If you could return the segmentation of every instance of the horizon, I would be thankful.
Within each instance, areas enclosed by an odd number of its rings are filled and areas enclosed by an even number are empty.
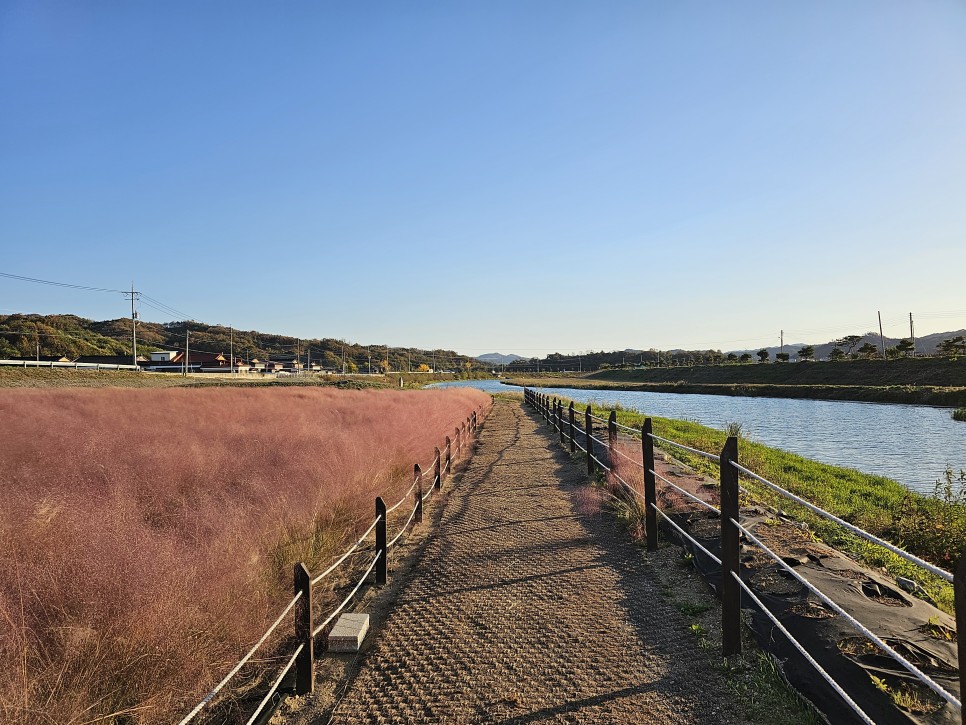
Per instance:
[[[918,337],[966,328],[966,313],[954,273],[966,265],[966,179],[966,99],[956,90],[966,85],[966,7],[952,1],[913,5],[869,0],[848,5],[687,2],[670,7],[619,2],[603,10],[578,3],[441,7],[426,3],[339,8],[296,2],[281,10],[248,3],[111,6],[62,2],[9,2],[0,7],[0,90],[16,112],[0,116],[0,231],[6,255],[0,273],[117,291],[73,290],[0,276],[0,311],[115,319],[131,315],[121,291],[133,285],[151,297],[138,303],[143,320],[192,319],[300,338],[327,338],[466,354],[573,355],[586,350],[661,349],[735,350],[777,346],[781,329],[792,346],[878,330],[878,310],[886,337],[907,338],[912,311]]]

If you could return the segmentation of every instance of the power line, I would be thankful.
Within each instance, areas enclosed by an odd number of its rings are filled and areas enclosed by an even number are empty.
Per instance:
[[[125,294],[129,294],[128,291],[115,289],[101,288],[75,284],[58,282],[0,272],[0,277],[40,284],[89,291],[103,292]]]

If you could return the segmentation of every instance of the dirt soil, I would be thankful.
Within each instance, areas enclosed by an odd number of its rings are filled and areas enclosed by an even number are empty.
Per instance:
[[[411,722],[480,723],[566,722],[597,723],[726,723],[746,721],[729,706],[728,681],[688,632],[688,620],[663,594],[640,548],[628,540],[625,530],[588,495],[586,474],[517,402],[499,400],[486,421],[476,453],[461,479],[452,485],[417,551],[385,595],[392,603],[369,601],[374,626],[359,656],[323,654],[316,695],[290,699],[274,722],[290,724]]]

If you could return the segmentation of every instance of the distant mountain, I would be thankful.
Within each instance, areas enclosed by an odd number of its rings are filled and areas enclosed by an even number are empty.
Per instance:
[[[916,338],[916,353],[930,355],[936,353],[939,343],[946,339],[961,335],[966,336],[966,330],[953,331],[929,334]],[[835,346],[833,340],[822,344],[811,343],[815,350],[815,359],[826,359],[831,351]],[[880,348],[880,338],[878,332],[871,331],[864,334],[854,347],[853,351],[866,343],[871,343]],[[784,349],[791,356],[791,360],[796,360],[798,351],[806,344],[797,341],[796,343],[786,343]],[[901,338],[894,338],[884,335],[884,343],[887,348],[895,346]],[[746,352],[753,355],[758,352],[758,349],[728,351],[739,355]],[[766,348],[772,357],[782,349],[778,346],[770,346]]]
[[[490,353],[478,356],[475,359],[491,365],[500,365],[511,364],[516,361],[526,359],[520,356],[511,354]]]

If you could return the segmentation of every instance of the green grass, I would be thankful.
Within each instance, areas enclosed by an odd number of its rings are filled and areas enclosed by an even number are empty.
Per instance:
[[[966,422],[966,407],[962,407],[954,410],[951,414],[952,419],[957,421]]]
[[[746,439],[739,439],[739,462],[763,477],[847,521],[949,571],[954,570],[966,535],[966,472],[948,469],[942,481],[937,483],[937,496],[926,496],[913,492],[891,479],[818,462]],[[891,574],[917,580],[943,611],[953,612],[953,589],[948,583],[884,549],[852,534],[839,525],[815,514],[757,482],[743,479],[742,484],[757,500],[778,508],[808,524],[810,531],[820,540],[872,566],[886,568]],[[696,448],[717,454],[726,440],[726,433],[689,421],[652,417],[653,434]],[[719,474],[717,463],[675,448],[671,455],[717,481]],[[621,424],[637,428],[644,422],[645,414],[617,408],[617,418]],[[611,409],[593,406],[596,415],[606,417]]]

